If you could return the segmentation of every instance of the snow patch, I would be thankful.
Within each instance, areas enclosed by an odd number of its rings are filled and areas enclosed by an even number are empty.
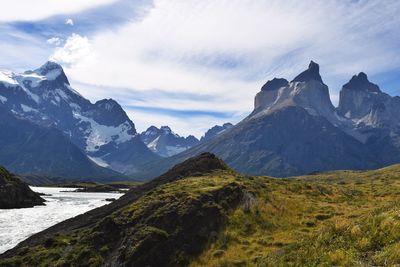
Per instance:
[[[86,145],[86,152],[94,152],[98,150],[101,146],[113,141],[117,144],[123,143],[132,139],[135,136],[128,133],[128,131],[132,128],[128,121],[127,121],[116,127],[110,126],[101,125],[92,119],[84,116],[78,113],[73,113],[73,116],[78,119],[85,123],[89,123],[90,127],[84,132],[87,136]]]
[[[2,82],[6,83],[10,85],[18,85],[18,82],[13,78],[14,74],[12,72],[4,71],[0,71],[0,82]]]
[[[109,167],[109,164],[106,162],[100,157],[94,157],[88,156],[88,158],[94,162],[96,164],[102,167],[106,167],[105,168]]]
[[[147,145],[149,149],[155,152],[156,150],[157,152],[157,146],[160,136],[159,136],[156,138],[151,142]]]
[[[22,109],[25,113],[30,112],[38,112],[37,110],[23,104],[20,105]]]
[[[42,81],[46,79],[44,76],[41,76],[34,72],[24,72],[26,73],[16,75],[16,79],[21,86],[27,83],[29,83],[30,87],[35,87],[39,86]]]
[[[69,106],[75,111],[80,111],[81,109],[81,107],[75,103],[70,103]]]
[[[57,79],[57,77],[61,75],[62,71],[61,69],[54,69],[50,71],[44,76],[48,79],[47,80],[51,81]]]
[[[4,104],[7,100],[7,98],[3,96],[0,95],[0,102],[2,102]]]
[[[68,101],[69,99],[69,98],[66,93],[62,90],[60,89],[56,89],[55,91],[63,100]]]

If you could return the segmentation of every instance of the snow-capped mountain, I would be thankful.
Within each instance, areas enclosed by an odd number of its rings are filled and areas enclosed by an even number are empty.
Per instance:
[[[225,123],[222,125],[216,125],[211,128],[201,137],[200,142],[203,142],[215,137],[216,136],[220,134],[233,127],[233,124],[229,123]]]
[[[162,126],[159,128],[152,126],[145,131],[140,134],[142,141],[154,152],[163,157],[169,157],[175,155],[184,151],[190,148],[198,143],[200,141],[195,137],[191,135],[187,137],[182,137],[175,133],[167,126]]]
[[[331,102],[328,88],[324,83],[319,73],[319,65],[311,61],[308,68],[297,76],[290,83],[287,79],[277,78],[267,82],[256,96],[254,110],[249,116],[228,130],[196,146],[173,157],[147,164],[142,168],[141,177],[150,177],[158,175],[175,164],[203,152],[212,152],[225,161],[228,165],[242,173],[260,175],[270,175],[280,177],[304,174],[312,172],[342,169],[372,169],[400,162],[400,97],[392,97],[380,91],[379,87],[369,82],[366,75],[362,73],[353,77],[350,81],[344,85],[340,95],[339,107],[335,108]]]
[[[38,125],[42,125],[56,128],[94,162],[103,167],[107,167],[120,172],[134,171],[137,165],[157,158],[157,156],[146,147],[135,130],[135,126],[118,103],[111,99],[101,100],[93,104],[72,88],[61,66],[54,62],[48,62],[36,70],[19,73],[0,71],[0,105],[12,112],[16,117],[26,119]]]

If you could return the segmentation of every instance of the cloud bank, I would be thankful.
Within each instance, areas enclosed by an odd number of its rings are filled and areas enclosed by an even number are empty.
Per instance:
[[[159,0],[143,3],[121,0],[114,3],[109,12],[107,21],[112,27],[103,22],[105,12],[87,13],[94,25],[100,25],[94,32],[92,27],[78,25],[73,14],[63,19],[74,18],[74,27],[63,25],[74,30],[63,36],[53,36],[46,39],[59,38],[63,40],[60,44],[53,40],[53,51],[49,51],[49,57],[63,63],[73,85],[84,95],[94,100],[104,97],[114,98],[123,104],[140,130],[153,124],[157,126],[168,124],[177,132],[185,135],[194,133],[199,136],[204,130],[216,123],[220,124],[227,121],[237,122],[252,110],[254,96],[267,80],[277,76],[291,79],[306,67],[311,59],[321,64],[322,77],[331,90],[332,99],[336,104],[339,89],[353,74],[363,71],[370,75],[372,81],[391,88],[381,88],[397,95],[400,86],[398,77],[400,66],[400,35],[396,32],[400,26],[399,13],[400,3],[394,0],[380,1],[307,0],[303,1],[291,1],[212,0],[197,1]],[[119,13],[125,21],[115,23]],[[133,10],[122,14],[122,10]]]

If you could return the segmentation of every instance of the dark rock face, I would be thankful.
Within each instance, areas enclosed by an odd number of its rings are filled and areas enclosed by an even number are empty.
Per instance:
[[[148,149],[136,132],[135,126],[118,103],[111,99],[101,100],[93,104],[78,93],[72,88],[61,66],[53,62],[48,62],[37,70],[20,73],[2,73],[0,83],[0,105],[17,117],[27,120],[37,125],[51,127],[59,131],[74,145],[79,149],[96,164],[121,172],[133,171],[138,165],[160,158]],[[47,173],[52,177],[55,173]]]
[[[0,166],[0,209],[28,208],[39,205],[44,205],[44,200],[36,193],[31,190],[28,185],[23,182],[17,177],[10,173],[4,168]]]
[[[180,136],[172,131],[170,127],[166,126],[161,126],[159,130],[156,126],[151,126],[145,131],[140,134],[142,140],[148,147],[152,151],[163,157],[169,157],[175,155],[188,149],[197,144],[199,141],[197,138],[191,135],[185,138]]]
[[[209,140],[215,137],[233,127],[233,124],[229,123],[224,123],[222,126],[218,125],[216,125],[209,129],[201,139],[201,142]]]
[[[266,83],[266,84],[262,86],[261,91],[272,91],[277,90],[282,87],[288,86],[288,82],[289,83],[286,79],[280,78],[274,78]]]
[[[312,80],[317,81],[321,83],[323,83],[322,79],[319,73],[319,65],[316,63],[312,61],[311,61],[309,65],[308,69],[301,73],[293,79],[293,82],[307,82]]]
[[[381,91],[377,85],[370,82],[366,74],[362,72],[361,71],[358,75],[354,75],[349,82],[342,86],[344,88],[352,90],[367,91],[371,92],[380,93]]]

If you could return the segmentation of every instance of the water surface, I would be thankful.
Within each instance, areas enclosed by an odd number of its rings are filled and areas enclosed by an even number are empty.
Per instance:
[[[78,215],[95,208],[110,203],[105,201],[106,198],[118,198],[123,194],[117,193],[74,193],[72,188],[31,187],[33,191],[52,195],[42,197],[47,200],[46,206],[38,206],[31,208],[4,210],[0,210],[0,254],[13,247],[26,238],[51,226],[59,222]],[[62,191],[70,191],[68,192],[60,192]]]

